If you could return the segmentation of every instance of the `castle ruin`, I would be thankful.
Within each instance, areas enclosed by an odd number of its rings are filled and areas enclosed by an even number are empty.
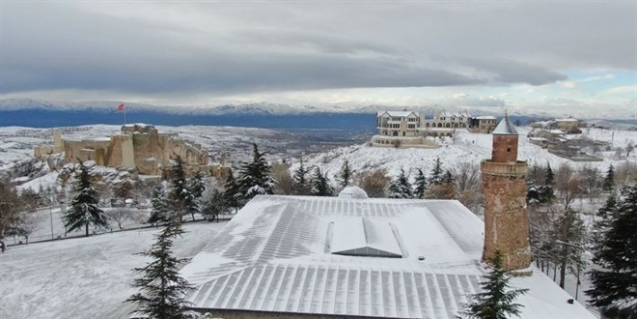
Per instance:
[[[80,140],[63,139],[60,131],[54,131],[54,146],[34,147],[34,156],[39,157],[64,152],[64,157],[67,164],[78,160],[85,161],[95,161],[97,165],[112,167],[123,167],[129,169],[137,169],[140,175],[158,175],[162,173],[162,169],[171,166],[170,161],[180,156],[190,171],[202,170],[207,168],[209,160],[207,152],[203,151],[200,144],[179,139],[178,134],[160,134],[154,126],[148,125],[130,125],[121,127],[121,133],[108,138]]]

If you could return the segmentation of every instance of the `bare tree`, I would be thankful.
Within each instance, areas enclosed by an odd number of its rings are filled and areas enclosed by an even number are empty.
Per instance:
[[[38,214],[33,210],[28,210],[21,212],[22,216],[18,225],[17,224],[17,229],[16,233],[24,237],[25,238],[25,242],[28,246],[30,236],[38,227],[44,216]]]
[[[579,196],[583,193],[584,189],[581,187],[583,183],[580,177],[576,175],[571,167],[567,164],[562,164],[557,171],[555,181],[558,192],[564,208],[569,207],[572,202]]]
[[[631,152],[635,149],[634,148],[635,142],[633,140],[629,140],[625,148],[626,152],[626,157],[629,157]]]
[[[124,229],[123,224],[126,220],[132,220],[133,215],[131,209],[125,208],[118,208],[107,211],[106,210],[105,214],[109,220],[113,220],[117,223],[119,230]]]
[[[275,194],[280,194],[289,195],[294,193],[294,181],[292,177],[287,163],[273,163],[271,170],[272,176],[277,182],[275,189]]]
[[[481,187],[480,173],[480,169],[478,165],[467,162],[462,162],[454,172],[455,179],[454,179],[456,186],[455,188],[457,193],[456,198],[468,208],[475,213],[477,213],[483,203],[483,199]]]
[[[365,191],[369,197],[385,197],[387,188],[391,180],[387,173],[384,169],[377,169],[373,170],[359,171],[354,177],[354,183]]]

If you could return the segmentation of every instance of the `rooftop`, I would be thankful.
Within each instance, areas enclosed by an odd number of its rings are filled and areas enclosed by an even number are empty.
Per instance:
[[[408,117],[408,116],[413,114],[414,115],[417,117],[419,116],[418,112],[408,111],[379,111],[381,112],[377,112],[377,117],[379,117],[386,113],[387,114],[391,117]]]
[[[495,135],[518,135],[518,133],[514,126],[510,121],[508,117],[509,116],[505,116],[499,123],[493,131],[492,134]]]
[[[354,316],[417,318],[453,318],[468,301],[467,297],[477,292],[484,273],[481,264],[483,222],[457,201],[391,199],[352,199],[329,197],[290,196],[259,196],[252,199],[180,273],[197,288],[188,298],[194,308],[207,309]],[[523,305],[521,319],[584,319],[593,317],[583,306],[565,302],[571,297],[541,272],[535,270],[532,277],[512,279],[512,287],[530,289],[529,293],[515,300]]]

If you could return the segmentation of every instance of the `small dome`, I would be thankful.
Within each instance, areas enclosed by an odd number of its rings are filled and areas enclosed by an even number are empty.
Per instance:
[[[340,192],[338,196],[339,198],[352,199],[368,199],[368,196],[366,192],[362,189],[358,187],[354,186],[347,186]]]

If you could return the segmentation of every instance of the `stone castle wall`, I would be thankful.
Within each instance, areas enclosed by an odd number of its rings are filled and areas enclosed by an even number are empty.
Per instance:
[[[178,139],[177,134],[159,134],[155,127],[141,125],[121,127],[123,134],[112,136],[106,140],[63,140],[58,132],[54,132],[54,146],[34,147],[34,156],[41,157],[55,153],[65,152],[65,162],[86,161],[95,161],[97,165],[113,167],[124,167],[130,169],[137,168],[140,174],[149,175],[157,175],[162,173],[162,168],[168,167],[172,165],[171,161],[180,156],[186,165],[188,171],[206,170],[208,162],[208,154],[202,150],[201,145]]]
[[[528,213],[526,207],[526,174],[528,168],[526,162],[512,162],[504,163],[492,161],[485,161],[481,164],[483,192],[485,200],[485,239],[483,255],[483,260],[491,260],[498,249],[502,254],[504,268],[510,270],[529,268],[531,262],[530,257]]]

